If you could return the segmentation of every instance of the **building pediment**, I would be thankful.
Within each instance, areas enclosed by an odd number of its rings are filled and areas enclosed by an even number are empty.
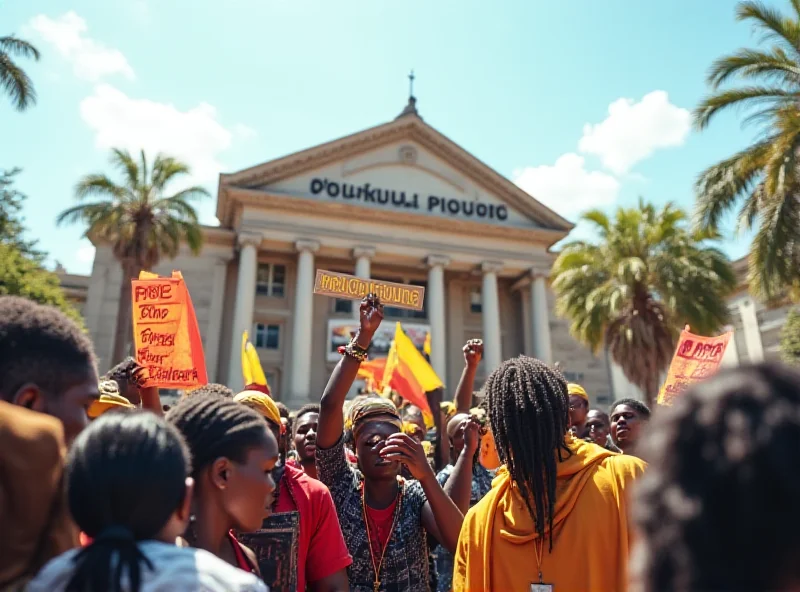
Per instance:
[[[400,214],[415,214],[444,221],[470,222],[498,227],[544,231],[554,237],[554,243],[572,228],[571,224],[417,117],[412,115],[233,174],[221,174],[217,213],[222,224],[231,225],[241,190],[247,190],[249,205],[253,204],[253,192],[338,204]]]

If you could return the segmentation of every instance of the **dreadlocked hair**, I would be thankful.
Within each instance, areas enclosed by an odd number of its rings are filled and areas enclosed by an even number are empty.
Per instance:
[[[569,424],[569,407],[566,380],[560,372],[533,358],[521,356],[506,361],[488,377],[484,390],[489,420],[500,460],[506,465],[511,478],[517,487],[534,521],[536,531],[542,540],[549,529],[549,547],[553,547],[553,521],[556,499],[557,458],[562,460],[571,454],[564,440]]]
[[[251,448],[260,445],[273,437],[264,418],[259,414],[246,406],[215,394],[199,394],[182,399],[166,414],[166,419],[180,431],[188,443],[193,461],[193,471],[192,476],[196,478],[203,469],[219,458],[225,457],[237,463],[245,463],[247,451]]]
[[[793,534],[800,528],[800,515],[795,507],[800,496],[800,372],[774,363],[726,370],[686,391],[671,408],[659,409],[659,421],[653,423],[643,444],[650,464],[637,486],[633,517],[641,533],[640,546],[630,568],[644,592],[667,590],[686,592],[695,590],[737,592],[788,589],[800,582],[800,566],[796,560],[800,545]]]

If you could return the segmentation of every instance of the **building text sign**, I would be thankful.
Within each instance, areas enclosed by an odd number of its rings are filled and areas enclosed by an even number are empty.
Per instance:
[[[315,294],[355,300],[360,300],[371,293],[379,297],[383,305],[415,310],[423,310],[424,287],[396,283],[377,280],[360,278],[350,275],[321,270],[317,270],[314,289]]]
[[[717,337],[706,337],[695,335],[684,329],[681,334],[675,354],[669,368],[666,380],[659,393],[657,400],[658,404],[670,406],[676,398],[688,387],[712,375],[718,370],[728,344],[734,333],[728,332]]]
[[[506,206],[433,195],[426,195],[377,187],[373,187],[370,183],[358,184],[342,182],[325,178],[313,178],[310,183],[310,191],[313,196],[324,194],[330,198],[389,206],[399,210],[422,211],[430,213],[471,218],[476,220],[505,221],[508,217],[508,210]]]

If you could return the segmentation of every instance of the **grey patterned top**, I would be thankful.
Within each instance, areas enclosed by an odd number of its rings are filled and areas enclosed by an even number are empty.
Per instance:
[[[453,555],[439,544],[434,551],[438,576],[438,592],[449,592],[452,588],[454,561]],[[470,507],[475,505],[490,491],[493,475],[479,464],[475,463],[473,469],[470,503]],[[454,464],[449,464],[437,474],[437,480],[443,488],[455,469]]]
[[[348,569],[351,592],[373,592],[375,578],[363,515],[361,492],[362,474],[348,464],[345,456],[343,438],[331,448],[326,450],[317,448],[316,461],[319,478],[329,489],[336,507],[343,535],[354,561]],[[425,529],[422,524],[422,509],[427,500],[419,481],[404,481],[399,521],[390,537],[379,579],[381,584],[379,590],[383,592],[428,592],[428,552]]]

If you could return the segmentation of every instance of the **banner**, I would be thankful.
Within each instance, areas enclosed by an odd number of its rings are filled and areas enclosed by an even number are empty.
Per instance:
[[[424,301],[424,287],[420,286],[408,285],[371,279],[364,279],[349,275],[321,270],[317,270],[315,280],[314,293],[322,295],[355,300],[360,300],[371,293],[379,297],[383,305],[414,310],[422,310]]]
[[[162,278],[149,272],[141,272],[138,280],[132,280],[133,329],[136,361],[148,370],[148,377],[143,386],[148,387],[154,386],[164,388],[192,388],[204,385],[208,382],[201,339],[191,299],[181,274],[173,270],[172,277]]]
[[[680,336],[675,355],[670,365],[666,380],[659,393],[657,401],[659,405],[671,406],[673,402],[686,388],[712,375],[718,370],[728,344],[733,335],[731,331],[717,337],[705,337],[695,335],[684,329]]]
[[[351,335],[357,331],[360,325],[359,320],[351,318],[347,319],[329,319],[328,324],[326,358],[328,362],[336,362],[342,357],[338,352],[338,348],[347,344],[351,339]],[[388,354],[395,332],[395,327],[389,322],[384,322],[375,333],[368,351],[370,359],[385,358]],[[430,330],[429,325],[413,323],[403,323],[403,328],[418,350],[423,351],[426,336]]]

